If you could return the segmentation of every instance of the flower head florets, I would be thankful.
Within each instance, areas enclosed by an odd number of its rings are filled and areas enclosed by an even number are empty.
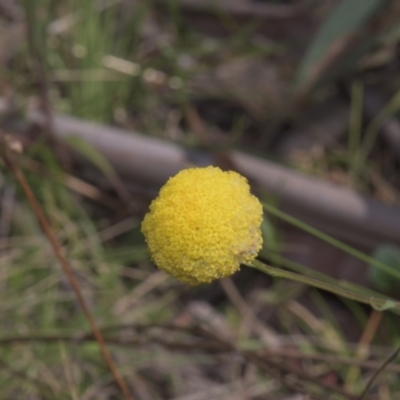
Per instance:
[[[255,258],[262,245],[260,226],[262,221],[262,207],[257,198],[250,194],[248,181],[236,172],[225,172],[215,167],[185,169],[169,179],[150,206],[150,211],[144,218],[141,229],[146,239],[152,258],[158,267],[185,283],[194,285],[211,282],[212,280],[229,276],[239,269],[240,263],[249,262]]]

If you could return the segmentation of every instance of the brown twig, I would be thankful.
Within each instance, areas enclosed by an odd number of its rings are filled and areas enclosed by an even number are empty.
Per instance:
[[[327,390],[331,393],[335,393],[339,394],[349,400],[358,400],[358,397],[350,393],[346,390],[339,386],[334,384],[327,383],[304,372],[301,369],[289,364],[277,362],[272,360],[266,360],[260,357],[255,354],[245,351],[247,352],[242,352],[243,355],[260,367],[263,365],[268,366],[269,369],[274,368],[283,372],[293,374],[301,381],[306,381]]]
[[[50,244],[66,275],[68,280],[76,295],[78,302],[88,321],[94,336],[98,343],[102,354],[116,382],[127,400],[134,400],[131,394],[128,386],[118,369],[106,345],[104,338],[95,321],[88,307],[80,289],[78,282],[69,263],[62,253],[61,247],[31,188],[23,173],[16,162],[15,163],[9,149],[10,145],[5,138],[0,137],[0,155],[7,167],[12,173],[21,186],[34,212],[48,239]]]
[[[373,360],[359,360],[355,357],[343,357],[334,355],[324,354],[308,354],[297,350],[287,349],[270,350],[264,350],[259,354],[268,358],[286,358],[296,360],[306,360],[326,363],[331,365],[338,364],[353,366],[356,366],[360,368],[370,369],[374,370],[380,368],[381,362]],[[400,373],[400,365],[388,365],[386,370],[397,373]]]
[[[369,390],[372,385],[378,376],[390,363],[396,359],[400,352],[400,347],[396,349],[395,349],[382,364],[380,368],[376,370],[370,379],[361,395],[357,398],[357,400],[361,400],[365,397]]]
[[[370,344],[374,337],[382,319],[382,313],[375,310],[373,310],[370,315],[362,334],[357,347],[356,351],[355,358],[363,359],[367,353]],[[360,374],[359,368],[354,366],[348,371],[345,381],[345,386],[350,388],[352,383],[358,381]]]
[[[250,353],[246,352],[245,354],[242,354],[246,359],[255,365],[266,373],[271,376],[287,388],[295,392],[299,392],[307,396],[311,400],[322,400],[322,398],[310,394],[308,390],[303,387],[298,379],[295,380],[291,379],[286,379],[284,375],[286,371],[283,371],[279,368],[272,366],[267,362],[258,358]]]
[[[283,167],[277,164],[237,151],[230,151],[227,155],[241,173],[251,179],[262,191],[280,199],[283,210],[311,225],[342,240],[350,240],[352,244],[358,243],[367,248],[386,241],[400,244],[400,212],[396,207],[392,207],[367,197],[363,197],[351,189],[328,183]],[[169,177],[175,175],[179,170],[193,166],[186,151],[175,144],[146,137],[145,135],[116,128],[98,125],[60,114],[54,114],[55,134],[60,140],[66,140],[73,133],[87,142],[107,158],[119,175],[157,186],[163,185]],[[30,121],[43,124],[43,116],[36,111],[29,114]],[[210,163],[214,160],[209,155],[201,153],[202,159]]]
[[[254,352],[259,356],[266,359],[279,358],[284,358],[296,360],[306,360],[324,363],[334,365],[334,364],[356,366],[362,368],[373,370],[377,370],[381,368],[382,362],[371,360],[358,360],[354,357],[344,357],[327,354],[309,354],[293,349],[287,349],[284,348],[276,350],[258,350]],[[62,341],[79,343],[96,340],[90,331],[82,334],[72,335],[66,335],[62,334],[48,335],[44,334],[20,336],[13,334],[6,337],[0,337],[0,345],[5,345],[18,343],[37,342],[57,342]],[[197,329],[186,328],[177,326],[153,324],[149,325],[144,325],[120,324],[101,328],[102,333],[129,330],[139,333],[144,333],[152,329],[160,329],[190,334],[198,338],[200,333]],[[178,350],[198,350],[209,351],[215,353],[223,353],[231,351],[222,347],[212,342],[197,342],[194,344],[185,344],[180,341],[179,343],[163,340],[152,339],[145,342],[150,344],[154,343]],[[128,341],[124,339],[113,336],[106,335],[104,340],[108,343],[120,346],[135,346],[144,342],[131,337]],[[400,365],[391,365],[385,366],[385,370],[396,373],[400,373]]]

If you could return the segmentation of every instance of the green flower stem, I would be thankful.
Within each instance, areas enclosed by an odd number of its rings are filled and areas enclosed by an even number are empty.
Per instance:
[[[331,245],[357,258],[378,268],[399,279],[400,279],[400,271],[397,271],[389,266],[377,260],[326,234],[279,210],[277,208],[266,203],[262,203],[263,207],[266,211],[284,221],[289,223]]]
[[[294,281],[327,291],[342,297],[369,305],[379,311],[390,309],[394,309],[400,311],[400,302],[387,298],[378,298],[358,293],[336,286],[336,285],[313,278],[304,276],[293,272],[270,266],[258,260],[253,260],[252,262],[246,265],[274,277],[286,279]]]
[[[355,283],[343,280],[339,280],[296,262],[283,257],[278,254],[270,253],[268,254],[262,251],[258,254],[262,257],[268,259],[279,267],[286,268],[296,273],[299,273],[306,276],[327,282],[344,289],[358,292],[367,296],[377,297],[381,297],[381,294],[373,290],[360,285],[355,284]]]

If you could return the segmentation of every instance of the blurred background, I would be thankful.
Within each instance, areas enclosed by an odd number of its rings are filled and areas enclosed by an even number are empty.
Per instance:
[[[231,278],[192,288],[158,271],[150,260],[139,225],[151,201],[168,178],[183,168],[213,164],[225,170],[235,170],[248,178],[253,191],[267,206],[262,229],[265,243],[259,257],[265,262],[329,282],[399,298],[400,280],[372,266],[374,259],[400,273],[400,22],[400,1],[389,0],[0,0],[0,134],[24,148],[14,159],[24,173],[75,272],[85,299],[103,332],[114,359],[136,400],[365,399],[389,400],[400,398],[399,367],[392,352],[400,343],[398,314],[380,311],[292,282],[274,279],[245,267]],[[82,311],[22,190],[4,162],[0,161],[0,399],[38,399],[107,400],[124,398],[102,358]]]

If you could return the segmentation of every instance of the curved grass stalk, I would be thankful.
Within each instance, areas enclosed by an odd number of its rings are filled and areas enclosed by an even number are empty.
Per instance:
[[[347,290],[354,291],[363,294],[367,296],[377,297],[381,297],[381,293],[375,291],[371,289],[355,283],[349,281],[341,280],[337,279],[318,271],[294,261],[288,259],[281,256],[277,254],[269,254],[264,256],[275,264],[281,268],[285,268],[297,273],[326,282],[327,282]],[[263,254],[261,251],[260,254],[263,258]]]
[[[264,202],[262,203],[264,210],[284,221],[296,227],[343,251],[363,261],[376,267],[398,279],[400,279],[400,272],[389,266],[367,255],[336,239],[285,213],[270,205]]]
[[[309,277],[268,265],[258,260],[254,260],[246,265],[274,277],[286,279],[308,285],[316,288],[321,289],[345,298],[369,305],[373,308],[379,311],[389,310],[391,309],[400,312],[400,302],[384,297],[378,297],[370,296],[339,287],[337,285],[314,278]]]

